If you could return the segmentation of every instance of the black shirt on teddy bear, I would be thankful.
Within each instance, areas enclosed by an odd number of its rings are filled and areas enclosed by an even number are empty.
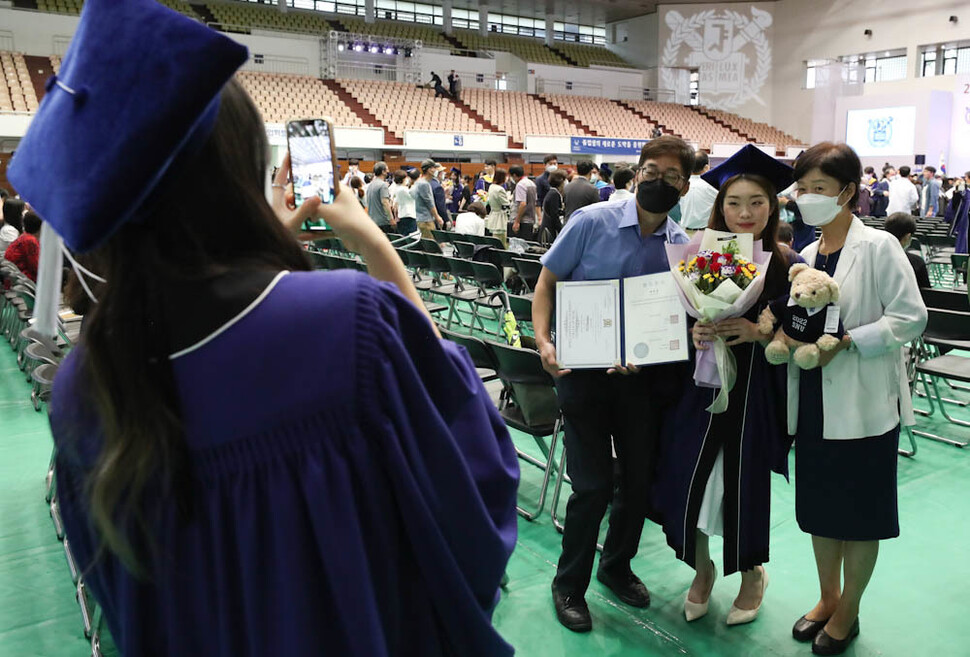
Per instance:
[[[789,298],[783,298],[771,303],[771,311],[776,317],[780,317],[783,330],[788,337],[794,340],[805,343],[813,343],[828,332],[840,340],[844,334],[844,328],[840,319],[837,331],[833,333],[825,330],[826,321],[829,314],[829,310],[835,304],[831,304],[816,310],[811,314],[809,309],[794,305],[789,305]]]

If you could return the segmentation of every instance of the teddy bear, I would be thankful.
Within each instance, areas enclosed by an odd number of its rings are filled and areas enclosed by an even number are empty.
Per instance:
[[[791,284],[790,293],[767,306],[759,317],[758,330],[764,336],[775,334],[772,340],[765,348],[766,359],[776,365],[788,362],[792,348],[794,350],[794,361],[802,369],[812,369],[818,365],[821,351],[830,351],[836,348],[845,333],[844,327],[838,317],[838,306],[834,305],[839,299],[839,286],[826,272],[810,267],[804,263],[797,263],[790,268],[788,279]],[[775,325],[780,321],[781,326],[775,331]],[[832,326],[837,320],[837,328]]]

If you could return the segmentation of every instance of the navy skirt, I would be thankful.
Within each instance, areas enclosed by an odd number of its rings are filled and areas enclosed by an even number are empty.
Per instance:
[[[897,493],[898,425],[883,435],[849,440],[823,440],[823,421],[821,369],[801,371],[798,425],[795,440],[796,515],[799,526],[805,532],[816,536],[841,540],[864,541],[889,539],[899,536]]]

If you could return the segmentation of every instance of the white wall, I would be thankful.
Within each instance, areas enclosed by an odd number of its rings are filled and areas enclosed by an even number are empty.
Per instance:
[[[490,133],[459,133],[435,131],[428,131],[406,130],[404,134],[404,144],[406,148],[418,148],[436,151],[473,152],[502,152],[509,148],[508,136],[504,134]],[[462,145],[457,145],[459,141]]]
[[[918,46],[970,38],[970,14],[966,0],[912,0],[902,3],[874,3],[863,0],[779,0],[775,6],[774,38],[776,45],[776,60],[772,82],[770,123],[805,140],[812,137],[813,92],[805,89],[805,61],[815,59],[835,59],[839,56],[907,48],[909,75],[907,80],[863,84],[863,96],[905,93],[918,93],[932,90],[953,91],[954,76],[926,78],[915,78],[919,59]],[[950,15],[957,15],[960,21],[953,25],[947,20]],[[872,37],[865,37],[863,31],[872,29]]]
[[[786,50],[775,42],[775,3],[742,3],[663,5],[659,11],[658,59],[660,67],[700,69],[700,104],[737,113],[758,121],[769,121],[772,114],[771,75],[776,59],[789,56]],[[666,79],[662,70],[660,89],[676,89],[674,75]],[[819,3],[813,0],[802,4],[814,6]]]
[[[428,48],[423,48],[420,55],[421,81],[430,81],[430,75],[432,71],[436,72],[442,79],[447,89],[447,75],[452,70],[456,70],[462,79],[463,87],[471,86],[475,74],[480,73],[487,76],[494,75],[496,71],[495,60],[483,58],[457,57],[444,50]]]
[[[44,56],[58,53],[59,48],[55,48],[55,38],[62,41],[69,40],[76,28],[80,18],[73,16],[64,16],[38,12],[7,9],[0,8],[0,29],[7,30],[14,34],[14,49],[29,55]]]
[[[658,66],[658,47],[659,13],[653,13],[619,22],[607,24],[607,48],[631,63],[643,69],[652,68]],[[615,29],[616,35],[616,43],[611,41]]]
[[[509,90],[518,91],[526,91],[528,87],[528,75],[529,65],[522,59],[508,52],[495,52],[494,57],[495,67],[496,73],[502,74],[506,74],[512,78],[515,84],[509,84]]]
[[[562,91],[559,84],[568,81],[574,83],[573,94],[582,95],[595,95],[608,98],[620,98],[620,88],[628,87],[643,88],[644,72],[637,70],[601,67],[580,68],[529,63],[529,76],[528,89],[529,93],[536,93],[536,81],[540,78],[549,81],[545,88],[546,93],[571,93]]]
[[[314,77],[320,77],[321,47],[319,38],[299,35],[274,36],[270,33],[263,32],[259,34],[225,34],[236,41],[248,47],[250,52],[250,61],[243,67],[247,70],[258,71],[262,70],[271,71],[268,65],[261,66],[253,63],[253,55],[260,54],[266,57],[278,57],[305,61],[307,65],[307,75]]]
[[[0,139],[18,139],[24,135],[33,117],[32,114],[5,114],[0,114]]]

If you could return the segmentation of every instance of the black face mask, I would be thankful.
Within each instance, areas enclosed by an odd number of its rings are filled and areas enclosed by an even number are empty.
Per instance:
[[[639,183],[636,193],[636,199],[641,208],[648,212],[656,214],[663,214],[668,212],[678,203],[680,196],[680,190],[665,182],[661,177],[653,181]]]

